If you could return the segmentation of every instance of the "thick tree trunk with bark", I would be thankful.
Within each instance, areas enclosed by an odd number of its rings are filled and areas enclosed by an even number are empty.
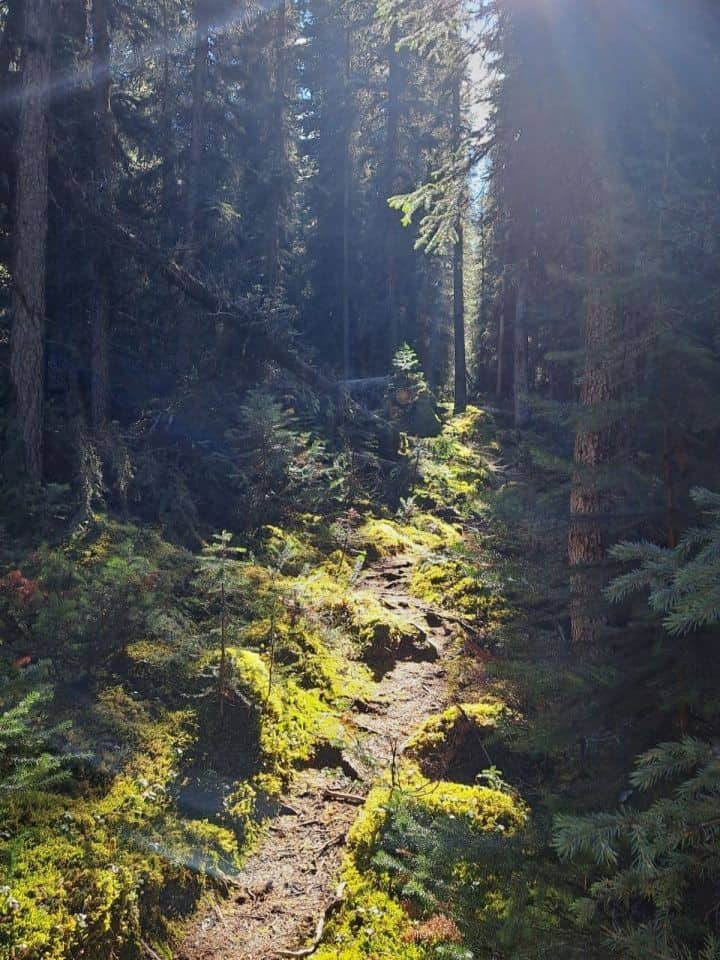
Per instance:
[[[202,173],[202,164],[206,135],[206,102],[208,82],[209,38],[209,23],[208,14],[204,0],[195,0],[195,30],[190,143],[186,173],[186,187],[184,221],[182,233],[183,252],[182,263],[190,272],[195,268],[197,247],[197,225]],[[194,318],[190,304],[185,303],[179,314],[176,350],[176,368],[180,377],[186,373],[190,362],[192,326]]]
[[[343,157],[342,259],[341,312],[342,320],[343,355],[343,374],[345,379],[349,379],[351,371],[350,352],[351,329],[350,324],[350,213],[351,191],[351,137],[352,131],[350,95],[350,81],[352,50],[351,32],[349,27],[346,32],[345,73],[345,86],[346,106]]]
[[[510,367],[510,344],[513,333],[516,309],[517,293],[510,271],[510,267],[506,265],[503,275],[499,308],[498,329],[496,397],[500,402],[509,396]]]
[[[455,413],[463,412],[467,405],[467,385],[466,362],[465,327],[464,274],[463,260],[464,253],[463,229],[462,224],[458,224],[456,229],[457,237],[453,253],[453,311],[454,333],[454,407]]]
[[[453,316],[454,338],[454,409],[456,413],[464,411],[467,405],[467,384],[466,361],[465,325],[464,274],[464,239],[462,217],[462,211],[458,211],[456,226],[456,240],[453,250]],[[456,152],[460,149],[462,133],[461,88],[463,79],[459,76],[454,83],[452,97],[453,146]]]
[[[287,0],[280,0],[275,16],[275,60],[273,102],[270,136],[270,161],[271,165],[270,198],[267,227],[266,276],[267,287],[270,292],[276,292],[281,279],[281,260],[284,241],[284,222],[286,201],[288,169],[287,119],[286,114],[288,21]]]
[[[93,41],[93,87],[95,106],[95,149],[94,200],[99,215],[105,219],[113,216],[114,181],[112,156],[114,133],[114,122],[110,100],[111,86],[110,63],[109,0],[93,0],[91,18]],[[94,283],[93,301],[91,308],[91,419],[94,429],[101,428],[107,417],[109,393],[109,334],[112,294],[112,262],[104,236],[99,236],[92,252]]]
[[[529,421],[528,395],[529,391],[529,374],[527,316],[527,284],[524,277],[519,282],[515,307],[514,328],[513,372],[514,425],[519,428],[525,427]]]
[[[386,272],[386,297],[388,316],[388,330],[390,353],[392,357],[400,342],[400,324],[398,294],[398,264],[397,233],[399,226],[398,215],[387,207],[387,199],[396,192],[396,179],[400,114],[400,94],[402,81],[399,54],[396,48],[398,41],[398,25],[394,21],[391,25],[388,46],[388,64],[385,155],[381,202],[385,205],[384,218],[386,223],[385,242]]]
[[[162,74],[160,123],[162,134],[162,160],[161,177],[162,217],[162,235],[166,242],[173,242],[177,235],[173,221],[174,193],[174,165],[175,161],[172,116],[172,92],[170,76],[170,54],[169,47],[166,43],[163,47],[162,60]],[[168,7],[170,0],[162,0],[161,9],[163,36],[170,36],[170,23],[168,15]]]
[[[187,168],[187,185],[184,228],[185,264],[191,268],[195,261],[196,254],[195,250],[202,164],[206,135],[206,102],[208,82],[209,42],[209,23],[206,5],[202,0],[197,0],[195,7],[196,26],[195,30],[193,76],[193,92],[189,156]]]
[[[18,58],[22,32],[22,7],[21,0],[9,0],[3,30],[0,36],[0,88],[4,93],[4,102],[0,104],[0,205],[10,206],[13,193],[15,155],[13,148],[15,132],[14,118],[16,113],[14,98],[17,80],[15,68]]]
[[[10,372],[15,395],[16,412],[27,474],[32,481],[41,483],[43,466],[43,412],[46,246],[48,219],[48,109],[51,49],[51,17],[49,0],[25,0],[25,19],[23,33],[22,75],[16,162],[16,199],[14,241],[11,348]]]
[[[568,555],[571,572],[571,625],[573,642],[592,652],[600,643],[606,622],[606,608],[603,595],[606,578],[605,563],[608,544],[608,524],[612,501],[607,478],[602,475],[610,466],[616,442],[617,425],[607,407],[617,395],[616,375],[610,354],[621,335],[617,305],[608,294],[607,285],[611,275],[611,265],[606,243],[598,239],[590,254],[590,272],[598,281],[589,294],[586,306],[584,345],[586,358],[581,391],[581,403],[585,410],[583,419],[577,428],[574,451],[574,469],[570,502],[571,518],[568,543]]]

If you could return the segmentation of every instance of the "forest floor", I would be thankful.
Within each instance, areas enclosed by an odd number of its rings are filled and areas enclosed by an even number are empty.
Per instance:
[[[408,582],[415,560],[401,554],[378,560],[369,566],[358,585],[373,594],[387,610],[420,630],[428,642],[432,659],[399,659],[373,681],[369,696],[356,706],[349,719],[349,744],[340,757],[319,757],[313,766],[299,772],[292,787],[282,801],[279,814],[266,824],[262,835],[235,882],[229,900],[206,902],[188,929],[178,954],[180,960],[262,960],[291,955],[312,940],[319,919],[336,897],[347,832],[357,816],[369,788],[385,773],[391,773],[406,743],[419,724],[448,705],[451,698],[450,667],[462,655],[457,628],[445,612],[422,604],[409,593]],[[340,761],[342,766],[325,766]]]

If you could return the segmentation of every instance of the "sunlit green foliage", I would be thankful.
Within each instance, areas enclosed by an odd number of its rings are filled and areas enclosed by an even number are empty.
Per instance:
[[[674,635],[680,635],[702,626],[716,623],[720,616],[720,495],[701,488],[696,488],[690,492],[693,503],[706,517],[704,525],[687,530],[676,548],[665,548],[649,542],[619,544],[610,551],[617,561],[639,564],[632,571],[615,579],[608,590],[611,600],[620,601],[633,591],[649,590],[649,603],[652,610],[664,616],[663,623],[668,632]]]
[[[720,876],[720,829],[717,813],[720,802],[720,764],[712,745],[688,737],[680,742],[663,743],[639,757],[629,781],[636,790],[656,797],[646,809],[636,810],[626,806],[616,813],[599,813],[582,818],[560,815],[555,820],[554,846],[561,857],[589,860],[599,866],[589,886],[587,898],[577,902],[577,914],[584,923],[613,917],[612,925],[605,928],[609,944],[618,955],[639,960],[650,955],[675,960],[687,957],[690,949],[707,956],[714,943],[703,904],[712,901]]]

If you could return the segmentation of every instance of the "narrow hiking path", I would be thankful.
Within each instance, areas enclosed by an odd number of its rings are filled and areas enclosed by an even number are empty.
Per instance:
[[[415,728],[429,716],[444,708],[449,703],[448,664],[460,654],[456,631],[444,612],[430,610],[411,595],[407,586],[414,562],[406,555],[381,559],[369,567],[358,585],[371,592],[386,609],[416,627],[425,640],[423,659],[400,659],[375,678],[370,697],[355,709],[348,722],[349,742],[342,756],[342,768],[322,767],[322,756],[314,767],[299,772],[276,817],[266,825],[262,837],[246,861],[229,900],[206,906],[189,927],[177,956],[182,960],[269,960],[292,954],[313,938],[319,918],[335,898],[343,855],[345,838],[372,783],[395,762]]]

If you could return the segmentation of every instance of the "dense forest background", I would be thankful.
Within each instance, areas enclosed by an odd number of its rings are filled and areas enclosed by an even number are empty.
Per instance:
[[[524,800],[525,827],[508,843],[463,833],[402,800],[375,843],[377,883],[427,910],[458,904],[448,936],[388,943],[386,956],[573,957],[720,958],[718,699],[720,344],[720,11],[709,0],[0,0],[0,708],[0,957],[140,957],[173,943],[172,917],[189,909],[207,875],[226,877],[260,817],[258,796],[276,797],[314,748],[292,724],[321,707],[296,696],[292,668],[327,706],[339,694],[302,591],[308,564],[351,589],[366,557],[381,551],[380,522],[405,524],[448,542],[450,523],[465,531],[435,600],[452,604],[472,593],[460,624],[483,635],[473,654],[515,718],[498,732],[494,789]],[[183,750],[185,784],[234,783],[223,814],[194,820],[167,783]],[[149,866],[148,842],[126,862],[113,847],[113,830],[137,837],[149,824],[175,851]],[[263,778],[237,752],[233,724],[250,701]],[[90,846],[74,848],[56,825],[69,808]],[[227,652],[238,640],[258,647],[259,666]],[[502,909],[472,872],[463,857],[502,889]],[[395,855],[413,849],[413,888]]]

